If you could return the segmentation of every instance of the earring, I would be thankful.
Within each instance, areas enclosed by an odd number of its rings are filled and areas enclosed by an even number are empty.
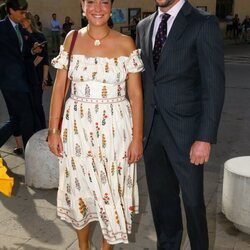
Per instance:
[[[83,13],[82,11],[82,16],[85,17],[86,16],[84,11]]]
[[[112,17],[112,11],[110,14],[110,17]]]

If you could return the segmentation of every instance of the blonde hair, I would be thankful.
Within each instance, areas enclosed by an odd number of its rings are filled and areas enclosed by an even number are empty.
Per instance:
[[[40,32],[40,31],[37,26],[36,22],[33,15],[29,12],[26,12],[25,17],[25,19],[30,21],[31,28],[33,32]]]

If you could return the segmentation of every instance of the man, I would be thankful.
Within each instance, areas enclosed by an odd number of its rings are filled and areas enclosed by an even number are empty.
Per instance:
[[[53,13],[52,16],[51,25],[52,41],[52,52],[55,53],[59,52],[60,46],[60,32],[61,26],[59,21],[58,21],[55,13]]]
[[[34,122],[34,114],[32,108],[31,98],[27,82],[26,73],[25,58],[32,56],[32,53],[37,53],[41,52],[41,48],[35,48],[38,45],[35,43],[33,48],[27,47],[25,40],[21,32],[19,23],[25,18],[25,14],[28,7],[28,4],[26,0],[6,0],[6,8],[8,15],[6,18],[0,21],[0,88],[6,104],[10,118],[10,121],[0,128],[0,147],[6,142],[11,135],[17,136],[22,135],[24,148],[29,139],[35,131]]]
[[[192,250],[208,250],[208,234],[203,192],[203,164],[209,160],[211,144],[216,142],[217,131],[224,99],[224,70],[223,49],[221,36],[217,21],[214,16],[204,15],[190,5],[188,1],[180,0],[154,0],[158,6],[158,11],[140,22],[137,28],[137,45],[142,51],[142,58],[145,69],[143,73],[144,105],[144,144],[145,148],[144,157],[149,193],[154,221],[157,234],[157,249],[180,249],[182,234],[182,221],[179,195],[181,190],[187,219],[187,228]]]

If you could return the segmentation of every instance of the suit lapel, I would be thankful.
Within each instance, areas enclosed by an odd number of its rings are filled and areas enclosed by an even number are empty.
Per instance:
[[[15,41],[16,48],[18,48],[21,54],[21,52],[20,47],[17,35],[15,30],[14,29],[14,28],[8,17],[6,17],[6,23],[8,28],[7,28],[9,31],[9,35],[13,38],[10,40],[14,39],[12,40]]]
[[[181,9],[175,19],[168,36],[164,45],[162,49],[160,60],[158,66],[159,69],[161,63],[164,63],[164,58],[165,56],[172,47],[183,33],[185,30],[188,23],[186,17],[187,14],[189,14],[192,8],[192,6],[187,2],[186,2]]]
[[[152,70],[154,70],[153,60],[152,47],[152,38],[154,26],[154,22],[157,15],[157,12],[156,12],[152,15],[151,15],[145,31],[145,47],[146,55],[149,60]]]

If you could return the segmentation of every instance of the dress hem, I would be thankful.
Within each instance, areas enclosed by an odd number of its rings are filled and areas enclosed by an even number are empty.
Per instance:
[[[99,220],[98,216],[95,216],[91,218],[85,220],[85,222],[80,225],[76,225],[76,223],[74,223],[74,219],[73,219],[68,215],[64,212],[62,212],[62,208],[60,212],[58,208],[57,213],[58,217],[62,220],[66,222],[71,224],[76,230],[80,230],[87,226],[89,223],[94,222],[94,221],[99,222]],[[111,239],[109,235],[104,233],[104,232],[108,230],[105,228],[101,228],[102,234],[109,244],[113,245],[122,243],[127,244],[129,243],[128,239],[127,239],[128,236],[126,235],[131,234],[131,230],[128,230],[127,233],[121,232],[115,234],[121,234],[125,236],[126,238],[112,239]]]

